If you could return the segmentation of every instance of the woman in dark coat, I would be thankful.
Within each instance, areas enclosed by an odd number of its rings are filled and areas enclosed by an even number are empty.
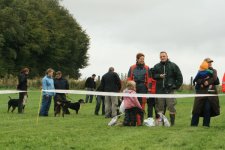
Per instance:
[[[17,89],[25,92],[20,92],[19,95],[18,109],[18,113],[23,113],[23,108],[24,110],[25,105],[23,105],[24,101],[27,97],[27,78],[29,73],[29,69],[27,68],[23,68],[18,76],[18,82]]]
[[[208,97],[196,97],[194,101],[194,104],[192,114],[191,126],[198,126],[199,121],[199,117],[203,117],[203,126],[205,126],[209,127],[210,125],[210,121],[211,117],[217,116],[220,115],[220,111],[219,100],[218,96],[210,96]],[[196,90],[196,94],[217,94],[216,84],[217,85],[219,85],[219,81],[217,76],[217,72],[216,70],[212,68],[212,62],[214,61],[209,58],[207,58],[203,61],[206,61],[208,64],[209,69],[213,71],[213,75],[210,77],[203,79],[196,79],[195,84],[194,85],[198,87]]]

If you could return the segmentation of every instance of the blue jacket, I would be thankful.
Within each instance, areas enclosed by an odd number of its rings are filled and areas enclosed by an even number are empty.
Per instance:
[[[45,90],[55,90],[54,83],[54,82],[53,78],[50,77],[46,75],[42,80],[42,89]],[[53,92],[49,92],[43,91],[43,95],[55,96],[54,95],[56,94]]]

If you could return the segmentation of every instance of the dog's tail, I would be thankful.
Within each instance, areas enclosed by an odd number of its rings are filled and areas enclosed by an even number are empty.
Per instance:
[[[8,96],[10,100],[13,99],[9,96]]]

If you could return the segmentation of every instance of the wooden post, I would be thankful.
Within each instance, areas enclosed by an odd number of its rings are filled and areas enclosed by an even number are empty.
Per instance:
[[[190,83],[191,81],[190,86],[190,90],[194,89],[193,88],[193,77],[191,75],[191,78]]]

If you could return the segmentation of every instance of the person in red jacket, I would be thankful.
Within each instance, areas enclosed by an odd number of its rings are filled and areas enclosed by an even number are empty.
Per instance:
[[[146,94],[150,92],[149,89],[149,85],[151,81],[150,78],[149,68],[145,63],[144,58],[145,60],[145,55],[142,53],[138,53],[136,56],[136,64],[132,65],[129,70],[128,73],[128,81],[135,81],[136,85],[136,91],[137,93],[141,93]],[[147,97],[139,97],[138,100],[141,105],[143,110],[145,110],[146,98]],[[141,116],[139,115],[137,115],[137,125],[142,125]]]
[[[225,92],[225,72],[223,77],[222,84],[222,92]]]

